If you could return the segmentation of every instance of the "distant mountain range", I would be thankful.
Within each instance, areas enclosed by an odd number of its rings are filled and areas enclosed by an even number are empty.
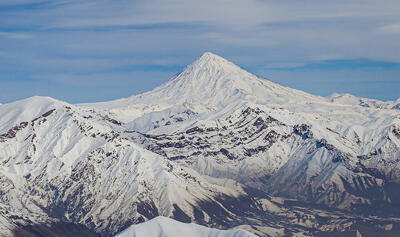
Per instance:
[[[164,85],[142,94],[109,102],[73,105],[47,97],[33,97],[0,106],[0,233],[5,236],[112,236],[131,226],[159,216],[169,217],[182,222],[189,222],[220,229],[242,228],[260,236],[330,236],[339,233],[370,235],[384,232],[388,236],[400,236],[400,100],[388,102],[356,97],[348,94],[335,94],[326,98],[278,85],[244,70],[225,59],[212,53],[205,53]],[[162,226],[177,225],[174,221],[159,217],[151,222],[139,225],[141,229],[156,223]]]

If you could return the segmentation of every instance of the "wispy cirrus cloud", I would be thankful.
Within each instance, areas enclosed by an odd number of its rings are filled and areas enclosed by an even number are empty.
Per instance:
[[[395,24],[386,25],[379,28],[380,31],[385,33],[394,34],[400,34],[400,23],[393,23]]]
[[[0,32],[0,37],[6,37],[12,39],[29,39],[33,37],[33,35],[25,33],[21,33],[7,32]]]

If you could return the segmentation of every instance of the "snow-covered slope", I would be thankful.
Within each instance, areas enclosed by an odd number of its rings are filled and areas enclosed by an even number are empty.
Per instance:
[[[229,230],[220,230],[209,228],[199,225],[191,223],[191,224],[182,223],[166,217],[159,216],[149,221],[140,224],[134,225],[125,230],[121,233],[115,236],[118,237],[138,237],[142,236],[151,237],[175,237],[179,236],[202,237],[256,237],[256,235],[250,233],[244,230],[235,229]]]
[[[175,218],[193,218],[193,208],[199,201],[220,203],[222,201],[214,200],[214,196],[237,196],[241,193],[239,185],[236,191],[210,183],[195,171],[171,162],[152,152],[142,148],[123,136],[119,131],[123,129],[118,122],[93,112],[82,110],[81,108],[48,98],[35,97],[3,106],[0,109],[4,116],[0,117],[3,125],[0,135],[0,176],[2,187],[1,199],[5,209],[11,212],[18,212],[27,214],[31,212],[88,224],[98,232],[113,233],[121,230],[125,223],[143,220],[157,215],[175,216]],[[201,211],[203,221],[208,222],[210,213]],[[185,214],[180,216],[180,209],[185,209]],[[22,116],[15,116],[20,112]]]
[[[363,98],[354,96],[350,94],[341,94],[335,93],[327,97],[331,102],[348,105],[358,105],[364,107],[369,107],[381,109],[390,109],[399,110],[400,108],[400,98],[396,101],[389,101],[385,102],[373,99]]]

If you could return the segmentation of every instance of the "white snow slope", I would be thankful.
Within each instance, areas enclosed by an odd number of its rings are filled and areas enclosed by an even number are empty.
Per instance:
[[[132,226],[115,236],[118,237],[176,237],[180,236],[201,237],[256,237],[256,235],[250,233],[244,230],[235,229],[229,230],[220,230],[209,228],[199,225],[191,223],[189,224],[184,223],[168,218],[160,216],[146,222]]]

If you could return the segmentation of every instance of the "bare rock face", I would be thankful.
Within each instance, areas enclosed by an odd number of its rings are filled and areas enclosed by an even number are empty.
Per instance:
[[[149,92],[120,100],[95,104],[73,105],[46,97],[34,97],[0,106],[0,230],[5,236],[20,235],[33,236],[45,233],[49,236],[67,236],[56,230],[69,230],[93,235],[112,236],[131,226],[159,216],[167,216],[183,222],[192,222],[220,229],[227,229],[239,226],[259,235],[282,236],[296,233],[311,236],[339,231],[379,232],[396,233],[400,208],[400,123],[396,102],[383,102],[338,95],[327,99],[278,85],[247,72],[225,59],[211,53],[206,53],[167,83]]]

